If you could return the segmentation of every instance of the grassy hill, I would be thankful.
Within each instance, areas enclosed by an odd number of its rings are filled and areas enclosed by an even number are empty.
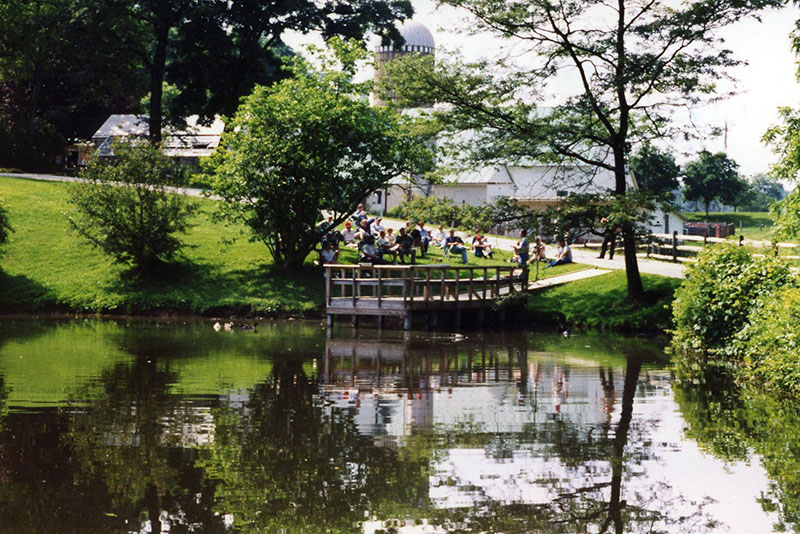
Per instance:
[[[117,265],[70,230],[68,217],[71,207],[67,202],[66,184],[0,177],[0,200],[7,209],[14,232],[0,259],[0,314],[62,311],[67,312],[141,314],[166,313],[205,315],[305,315],[318,313],[324,301],[323,271],[312,264],[317,254],[310,255],[303,270],[286,271],[274,266],[268,250],[262,243],[249,242],[247,230],[240,225],[228,225],[211,221],[214,201],[195,199],[202,207],[193,219],[194,225],[184,240],[187,245],[180,260],[146,281],[132,277],[123,266]],[[500,252],[494,262],[469,258],[472,265],[508,264],[509,253]],[[353,263],[357,259],[355,250],[345,248],[339,258],[342,263]],[[548,270],[551,276],[582,267],[573,265]],[[441,252],[435,251],[433,261],[441,261]]]

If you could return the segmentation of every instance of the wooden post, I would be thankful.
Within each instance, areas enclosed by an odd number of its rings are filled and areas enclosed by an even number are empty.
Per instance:
[[[470,267],[469,272],[469,296],[468,300],[471,301],[473,300],[473,287],[474,269]]]
[[[677,262],[677,246],[678,241],[677,236],[677,231],[673,231],[672,247],[672,251],[673,261]]]
[[[415,275],[415,270],[414,266],[411,266],[410,269],[410,289],[409,287],[410,298],[413,302],[415,295],[414,287]]]
[[[327,305],[330,305],[332,301],[331,298],[332,271],[331,268],[326,266],[325,268],[326,288],[326,301]]]
[[[457,266],[456,270],[455,289],[455,294],[454,296],[456,301],[460,300],[459,299],[460,283],[460,270]]]
[[[351,317],[351,323],[354,328],[358,327],[359,318],[358,315],[354,314]]]
[[[440,271],[441,276],[440,299],[443,302],[446,298],[447,288],[445,278],[445,272],[446,270],[443,266]]]
[[[382,275],[383,269],[376,267],[378,278],[377,293],[378,305],[379,309],[382,305]]]
[[[407,331],[411,329],[412,321],[411,312],[407,312],[404,317],[403,320],[403,330]]]
[[[482,290],[483,299],[485,302],[487,296],[488,270],[489,269],[485,268],[483,270],[483,292]]]
[[[407,270],[403,269],[402,271],[403,275],[402,296],[404,305],[405,305],[407,298]]]
[[[431,273],[431,269],[429,268],[427,269],[426,270],[426,278],[425,293],[425,297],[424,299],[426,303],[427,303],[430,298],[430,291]]]
[[[357,298],[356,279],[356,268],[352,268],[351,270],[352,274],[352,304],[354,308],[356,305]]]

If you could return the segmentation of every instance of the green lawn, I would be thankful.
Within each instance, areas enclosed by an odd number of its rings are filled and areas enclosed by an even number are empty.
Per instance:
[[[746,239],[770,241],[772,238],[774,218],[769,212],[738,212],[734,213],[728,212],[723,213],[711,212],[706,219],[705,212],[683,213],[683,215],[691,222],[713,222],[732,223],[736,225],[736,235],[744,235]]]
[[[641,306],[636,306],[626,301],[627,293],[626,275],[624,271],[615,271],[608,274],[588,279],[572,282],[537,293],[529,297],[528,308],[535,320],[549,322],[556,320],[572,325],[610,330],[632,330],[639,331],[667,329],[671,323],[671,305],[675,289],[680,285],[680,280],[653,275],[642,274],[646,295],[646,303]]]
[[[311,313],[319,310],[324,300],[323,270],[313,264],[317,254],[309,255],[305,269],[287,272],[274,266],[265,245],[248,241],[248,234],[242,226],[211,222],[214,201],[197,199],[202,208],[194,218],[195,225],[185,238],[187,246],[180,261],[147,280],[132,278],[124,266],[116,265],[99,251],[83,242],[69,227],[67,219],[70,208],[65,184],[0,177],[0,199],[8,211],[14,232],[0,259],[0,313],[19,313],[60,311],[98,313],[166,313],[212,315],[237,314],[278,315]],[[507,265],[510,253],[498,251],[495,260],[477,259],[469,255],[469,265]],[[353,264],[357,259],[357,251],[344,248],[339,261]],[[441,250],[432,248],[428,258],[419,263],[442,261]],[[547,275],[558,275],[565,270],[548,269]],[[569,269],[584,268],[572,265]]]

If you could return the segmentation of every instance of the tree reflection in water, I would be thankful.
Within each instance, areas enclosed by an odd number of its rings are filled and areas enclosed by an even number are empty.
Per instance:
[[[675,399],[688,425],[686,432],[687,436],[697,441],[701,448],[729,462],[747,461],[754,455],[759,455],[761,463],[770,479],[767,491],[760,496],[759,501],[764,512],[777,512],[778,523],[774,525],[775,531],[787,531],[800,532],[800,429],[800,404],[796,400],[780,398],[746,389],[712,389],[678,384],[674,389]]]
[[[321,389],[304,371],[300,360],[282,359],[267,382],[259,385],[242,405],[222,406],[215,411],[216,440],[203,449],[199,463],[208,475],[218,479],[216,511],[233,516],[235,528],[244,532],[354,532],[358,523],[388,530],[408,522],[424,522],[454,532],[704,532],[717,526],[704,515],[704,503],[687,502],[664,484],[652,483],[624,496],[624,484],[643,473],[635,467],[654,459],[645,428],[633,426],[636,389],[647,387],[642,378],[642,358],[634,352],[626,356],[620,417],[613,426],[607,414],[597,423],[529,407],[525,410],[534,418],[515,430],[494,431],[475,418],[444,424],[435,421],[433,397],[463,386],[477,393],[484,384],[518,384],[523,404],[541,402],[538,382],[543,364],[528,365],[529,347],[474,347],[456,352],[453,348],[336,340],[329,342],[322,366]],[[548,495],[548,499],[494,499],[491,486],[475,486],[468,472],[440,472],[456,452],[478,448],[497,465],[526,455],[545,459],[533,483]],[[469,505],[445,506],[431,495],[443,492],[467,498]],[[569,368],[563,365],[552,398],[564,395]],[[613,402],[613,371],[605,372],[604,393]],[[656,424],[640,418],[638,425]]]

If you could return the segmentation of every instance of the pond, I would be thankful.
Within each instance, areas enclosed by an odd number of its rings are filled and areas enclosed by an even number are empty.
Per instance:
[[[569,336],[543,332],[466,334],[383,332],[342,328],[330,333],[318,322],[289,321],[216,331],[210,322],[176,323],[133,321],[6,319],[0,327],[0,533],[262,532],[267,533],[620,532],[762,532],[795,528],[800,507],[800,438],[795,436],[800,410],[757,395],[719,394],[676,385],[660,345],[654,340],[585,333]]]

